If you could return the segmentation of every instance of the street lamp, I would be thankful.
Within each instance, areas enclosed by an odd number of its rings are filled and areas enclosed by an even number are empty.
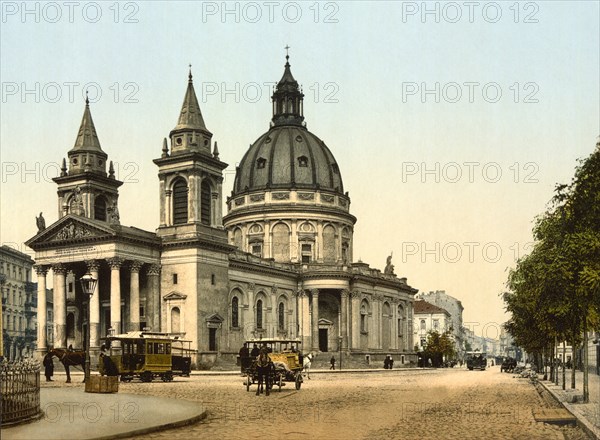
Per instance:
[[[90,375],[90,332],[91,298],[93,294],[98,281],[88,272],[82,277],[81,277],[80,281],[83,293],[88,296],[87,319],[86,339],[85,348],[85,370],[84,375],[86,384],[88,382]]]

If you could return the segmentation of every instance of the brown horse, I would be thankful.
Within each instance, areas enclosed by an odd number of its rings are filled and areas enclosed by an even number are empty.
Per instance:
[[[261,350],[261,351],[255,362],[256,362],[256,369],[258,377],[258,381],[256,395],[258,396],[263,390],[263,379],[264,381],[264,388],[266,396],[269,396],[272,385],[272,379],[274,371],[274,367],[273,363],[265,350]]]
[[[71,383],[70,370],[70,366],[81,366],[82,371],[85,371],[85,351],[70,351],[62,349],[53,349],[49,351],[49,356],[56,356],[63,365],[65,369],[67,377],[67,383]],[[84,381],[85,383],[85,376]]]

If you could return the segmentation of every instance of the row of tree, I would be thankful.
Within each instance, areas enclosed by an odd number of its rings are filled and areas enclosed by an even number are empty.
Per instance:
[[[536,356],[540,361],[546,357],[556,367],[555,354],[558,342],[568,341],[573,348],[573,357],[582,343],[584,352],[583,358],[584,372],[583,397],[585,402],[589,401],[587,340],[589,332],[600,328],[600,140],[594,152],[586,159],[580,160],[571,183],[558,185],[546,211],[537,217],[533,231],[534,245],[532,252],[518,261],[515,268],[510,271],[507,283],[508,291],[502,295],[507,309],[512,318],[504,325],[517,345]],[[570,387],[575,388],[575,370],[577,362],[573,358]],[[552,368],[552,376],[558,383],[558,371]],[[565,386],[565,372],[563,364],[563,389]]]

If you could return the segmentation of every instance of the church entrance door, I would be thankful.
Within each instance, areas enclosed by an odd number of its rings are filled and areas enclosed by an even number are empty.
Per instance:
[[[319,329],[319,350],[322,352],[327,352],[328,350],[328,329]]]

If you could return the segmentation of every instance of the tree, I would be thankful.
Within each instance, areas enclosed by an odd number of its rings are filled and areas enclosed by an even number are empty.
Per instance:
[[[570,184],[557,186],[548,210],[537,218],[534,230],[535,245],[531,253],[518,261],[515,269],[510,271],[507,284],[509,291],[503,294],[506,308],[513,315],[505,326],[517,343],[528,351],[539,354],[554,343],[550,341],[555,337],[569,340],[575,350],[583,338],[584,350],[584,402],[589,400],[587,368],[587,337],[590,328],[598,328],[600,312],[600,141],[594,152],[586,159],[581,161]],[[575,362],[573,362],[571,386],[575,388]]]
[[[431,358],[434,367],[440,367],[444,359],[447,360],[454,358],[456,354],[452,333],[448,330],[441,334],[438,331],[432,330],[428,332],[427,339],[427,344],[424,353],[427,357]]]

